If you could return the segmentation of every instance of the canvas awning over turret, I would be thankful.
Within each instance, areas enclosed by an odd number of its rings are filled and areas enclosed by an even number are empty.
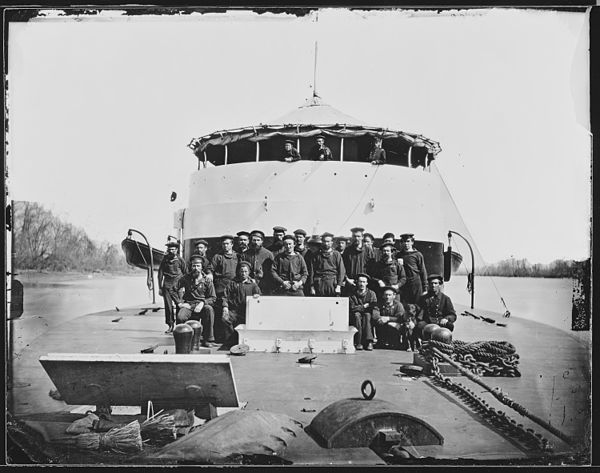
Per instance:
[[[318,97],[314,97],[304,105],[273,121],[274,124],[262,124],[254,126],[219,131],[197,138],[192,139],[188,146],[194,151],[197,156],[211,146],[224,146],[243,140],[258,142],[271,139],[277,136],[292,139],[311,137],[321,134],[331,137],[342,138],[352,138],[366,136],[377,136],[383,139],[400,138],[409,146],[425,147],[432,158],[441,151],[439,143],[417,134],[413,134],[381,127],[370,126],[355,118],[350,116],[323,102]]]

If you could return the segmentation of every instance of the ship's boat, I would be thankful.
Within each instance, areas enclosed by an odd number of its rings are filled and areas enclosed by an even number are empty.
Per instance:
[[[456,208],[434,163],[441,148],[438,142],[421,135],[382,127],[369,126],[323,102],[316,95],[302,106],[269,124],[218,131],[192,139],[189,145],[197,158],[198,169],[191,175],[189,207],[179,213],[185,254],[190,254],[194,240],[205,238],[213,249],[219,249],[218,240],[221,235],[242,230],[260,229],[268,235],[274,225],[286,225],[289,231],[301,227],[311,235],[327,231],[337,235],[349,236],[351,227],[361,226],[374,235],[376,246],[381,243],[381,236],[386,232],[415,234],[415,247],[423,253],[428,271],[442,274],[444,269],[444,245],[442,241],[458,219]],[[326,145],[332,151],[332,159],[327,161],[311,160],[311,150],[318,135],[324,136]],[[374,138],[382,138],[387,157],[385,165],[372,165],[369,157]],[[289,163],[282,160],[285,140],[292,140],[303,159]],[[460,255],[454,251],[451,268],[456,269],[461,261]]]
[[[121,246],[128,264],[143,269],[147,269],[152,265],[155,271],[157,270],[165,254],[164,252],[150,247],[146,243],[140,242],[129,236],[121,242]]]

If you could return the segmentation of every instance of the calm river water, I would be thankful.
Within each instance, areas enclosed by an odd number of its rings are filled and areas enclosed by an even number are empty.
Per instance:
[[[51,328],[83,314],[121,307],[151,303],[153,298],[147,288],[145,274],[136,276],[94,277],[79,280],[51,283],[46,282],[33,284],[25,282],[24,314],[14,322],[15,333],[19,338],[15,337],[15,350],[25,347],[27,343]],[[571,304],[573,281],[569,279],[519,278],[493,277],[476,277],[475,308],[501,313],[505,312],[499,296],[502,296],[513,317],[520,317],[548,324],[561,329],[583,342],[590,342],[590,331],[582,332],[571,331]],[[455,303],[470,306],[470,296],[466,289],[466,276],[453,276],[452,280],[445,284],[445,291]],[[162,302],[157,293],[157,303]]]

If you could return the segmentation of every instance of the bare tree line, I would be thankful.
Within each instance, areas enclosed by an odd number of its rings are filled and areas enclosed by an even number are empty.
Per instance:
[[[510,258],[495,263],[482,266],[476,269],[476,274],[484,276],[524,277],[564,278],[571,278],[575,277],[576,269],[584,262],[579,262],[571,260],[566,260],[558,259],[546,264],[537,263],[533,264],[526,259],[520,259]]]
[[[19,269],[27,269],[57,271],[92,271],[99,270],[104,271],[123,270],[130,269],[119,247],[109,242],[97,243],[90,239],[83,229],[62,221],[37,202],[15,201],[13,205],[14,259],[15,267]]]

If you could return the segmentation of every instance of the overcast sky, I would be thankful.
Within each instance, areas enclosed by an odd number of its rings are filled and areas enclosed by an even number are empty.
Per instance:
[[[492,262],[513,256],[543,263],[559,258],[589,257],[590,173],[588,14],[582,13],[505,9],[440,12],[397,10],[370,12],[329,9],[304,17],[246,12],[184,16],[121,16],[107,13],[79,18],[57,17],[55,12],[29,22],[9,24],[9,187],[12,199],[38,201],[67,221],[84,228],[92,238],[119,243],[131,226],[144,232],[155,246],[162,246],[173,225],[173,211],[187,206],[189,175],[198,165],[187,145],[191,139],[216,130],[269,122],[302,104],[312,93],[314,42],[318,40],[317,91],[325,102],[368,123],[422,134],[442,144],[436,163],[485,261]],[[174,189],[180,196],[173,204],[168,198]]]

